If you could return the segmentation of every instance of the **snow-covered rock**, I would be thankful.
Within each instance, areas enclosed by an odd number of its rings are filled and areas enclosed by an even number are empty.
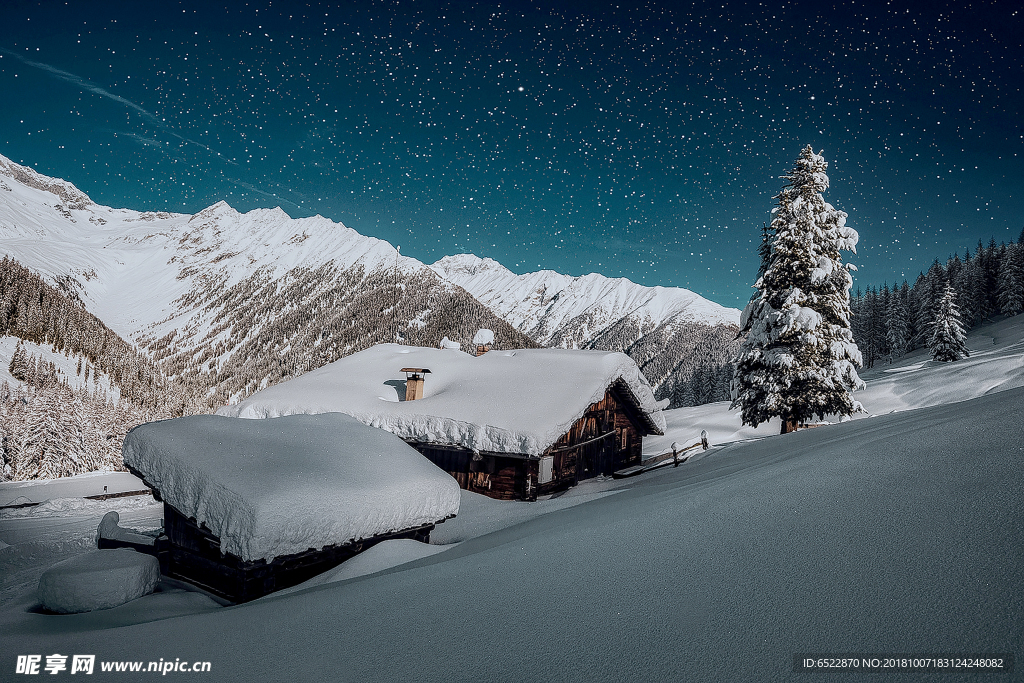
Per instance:
[[[654,432],[663,432],[665,420],[647,381],[629,356],[615,352],[544,349],[492,351],[479,357],[448,350],[381,344],[252,395],[241,403],[220,409],[219,415],[247,418],[266,418],[284,415],[341,412],[407,439],[457,445],[476,450],[539,455],[555,443],[612,385],[622,382],[637,402],[637,407]],[[423,399],[406,402],[400,369],[404,367],[427,368]]]
[[[38,597],[43,606],[50,611],[61,613],[75,613],[112,608],[152,592],[160,578],[159,563],[155,557],[128,549],[112,549],[108,550],[96,550],[78,555],[58,563],[43,573],[39,582]]]
[[[439,522],[458,513],[460,496],[457,482],[393,434],[366,426],[346,415],[334,414],[296,415],[269,420],[239,420],[221,416],[199,415],[139,425],[127,435],[123,449],[124,462],[144,477],[171,507],[207,526],[220,540],[222,550],[246,560],[267,559]]]

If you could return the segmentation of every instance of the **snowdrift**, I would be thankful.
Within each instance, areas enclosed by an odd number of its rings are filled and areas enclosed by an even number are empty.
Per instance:
[[[278,680],[447,681],[793,680],[792,657],[796,652],[989,652],[1024,652],[1020,615],[1024,610],[1024,527],[1019,523],[1024,501],[1024,388],[959,403],[906,412],[729,446],[711,457],[630,480],[617,493],[465,541],[447,551],[383,572],[260,600],[247,605],[131,624],[127,605],[106,612],[101,623],[89,615],[63,617],[7,612],[0,620],[7,652],[90,652],[100,660],[154,660],[170,655],[212,662],[218,681]],[[963,680],[959,673],[928,675],[929,682]],[[815,675],[816,680],[847,680],[847,676]],[[917,674],[885,680],[921,680]]]

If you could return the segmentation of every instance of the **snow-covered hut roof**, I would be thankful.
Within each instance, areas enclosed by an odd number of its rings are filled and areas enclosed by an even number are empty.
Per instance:
[[[458,482],[393,434],[368,427],[345,414],[295,415],[269,420],[238,420],[220,416],[199,415],[143,424],[131,430],[124,441],[123,461],[154,487],[165,501],[187,517],[194,517],[220,539],[222,550],[248,560],[273,558],[439,522],[458,513],[460,498]]]
[[[401,437],[422,442],[457,445],[478,450],[539,456],[565,434],[592,404],[602,399],[609,387],[615,386],[634,408],[651,433],[663,433],[665,422],[650,386],[632,359],[619,352],[542,349],[491,351],[478,357],[459,351],[381,344],[261,391],[234,406],[222,407],[217,414],[245,418],[264,418],[301,413],[344,412],[366,424],[384,429]],[[428,368],[422,399],[405,401],[402,367]]]

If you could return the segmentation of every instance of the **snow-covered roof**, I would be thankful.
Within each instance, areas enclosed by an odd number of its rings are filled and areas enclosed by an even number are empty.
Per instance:
[[[265,418],[298,413],[344,412],[364,423],[416,441],[457,445],[477,450],[538,456],[556,442],[614,384],[633,405],[652,433],[661,433],[666,425],[651,388],[633,360],[623,353],[556,349],[498,350],[475,357],[460,351],[382,344],[352,355],[288,381],[256,393],[237,405],[221,408],[217,414],[245,418]],[[429,368],[422,399],[405,401],[402,367]]]
[[[267,559],[435,523],[458,513],[460,497],[457,482],[396,436],[381,430],[372,429],[346,415],[336,414],[296,415],[270,420],[240,420],[210,415],[190,416],[140,425],[129,432],[123,446],[124,462],[154,487],[165,501],[187,517],[194,517],[220,539],[222,550],[248,560]]]

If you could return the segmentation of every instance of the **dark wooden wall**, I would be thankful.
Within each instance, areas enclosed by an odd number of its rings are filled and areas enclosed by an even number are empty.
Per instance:
[[[642,457],[642,427],[635,412],[615,387],[610,387],[601,401],[590,405],[584,415],[545,454],[553,457],[551,482],[541,485],[540,493],[547,493],[571,486],[581,480],[601,475],[609,475],[616,470],[639,463]]]
[[[530,473],[531,461],[523,456],[489,452],[474,453],[468,448],[410,442],[413,447],[439,467],[453,476],[462,488],[494,498],[508,500],[528,498],[535,498],[536,494],[527,491],[528,476]],[[532,462],[533,469],[532,484],[537,485],[536,462]]]
[[[197,524],[195,518],[188,518],[165,502],[164,507],[164,536],[158,540],[155,550],[164,575],[185,581],[232,602],[245,602],[284,588],[299,584],[335,566],[384,540],[401,538],[429,542],[429,533],[434,528],[433,524],[356,541],[342,545],[334,545],[295,554],[277,557],[269,563],[264,560],[246,561],[234,555],[221,552],[219,539],[204,525]]]
[[[642,434],[646,432],[636,412],[613,385],[600,401],[589,406],[585,414],[543,455],[552,457],[552,480],[539,485],[540,460],[522,455],[482,452],[476,454],[464,447],[408,442],[434,463],[454,477],[462,488],[498,499],[517,499],[534,500],[537,496],[568,488],[581,480],[601,475],[609,475],[616,470],[639,463],[642,456]]]

